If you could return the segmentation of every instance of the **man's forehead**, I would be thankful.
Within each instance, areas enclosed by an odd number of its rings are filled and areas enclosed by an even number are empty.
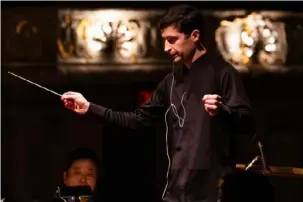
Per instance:
[[[95,167],[95,163],[89,159],[81,159],[79,160],[78,160],[74,162],[73,163],[71,166],[71,167],[75,168],[84,167],[82,166],[88,167],[86,166],[91,167]]]
[[[89,166],[85,165],[85,166],[80,165],[76,165],[71,167],[73,169],[74,169],[88,168],[89,169],[94,169],[96,168],[92,165],[87,165]]]
[[[161,30],[161,34],[163,37],[166,36],[176,35],[180,35],[182,34],[175,25],[170,25],[172,26],[169,26]]]

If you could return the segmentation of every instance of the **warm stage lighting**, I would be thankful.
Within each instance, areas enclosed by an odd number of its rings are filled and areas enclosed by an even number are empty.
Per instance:
[[[268,70],[275,70],[281,68],[286,61],[288,44],[287,44],[284,24],[280,22],[272,22],[270,19],[264,18],[261,14],[253,13],[244,18],[237,18],[233,21],[221,21],[220,26],[216,31],[215,38],[219,49],[226,61],[230,62],[240,71],[247,71],[252,65],[259,65]]]

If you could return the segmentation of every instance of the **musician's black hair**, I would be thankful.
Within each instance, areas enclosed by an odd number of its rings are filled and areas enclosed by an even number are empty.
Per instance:
[[[78,148],[68,153],[68,155],[66,163],[64,167],[64,171],[68,173],[68,171],[71,167],[74,162],[78,160],[87,159],[91,160],[95,165],[97,169],[98,175],[99,173],[99,169],[101,169],[101,165],[99,157],[91,150],[87,148]]]
[[[200,41],[202,40],[203,32],[203,17],[201,11],[194,7],[194,6],[183,4],[179,5],[177,5],[170,8],[164,16],[158,23],[158,27],[161,31],[166,28],[173,25],[177,28],[179,32],[183,33],[187,36],[189,36],[195,29],[199,30],[200,34]]]

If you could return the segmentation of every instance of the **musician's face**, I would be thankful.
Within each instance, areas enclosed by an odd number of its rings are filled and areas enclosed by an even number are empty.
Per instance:
[[[94,163],[89,159],[82,159],[75,161],[70,168],[67,173],[65,171],[64,176],[64,184],[67,186],[83,186],[87,185],[91,187],[92,190],[94,190],[96,186],[97,173],[97,169]]]
[[[191,60],[191,58],[193,54],[196,49],[195,42],[196,41],[195,37],[192,37],[192,33],[190,36],[187,36],[183,33],[179,31],[178,30],[175,26],[171,25],[161,30],[162,37],[164,42],[164,51],[170,55],[174,62],[174,63],[178,64],[185,63]]]

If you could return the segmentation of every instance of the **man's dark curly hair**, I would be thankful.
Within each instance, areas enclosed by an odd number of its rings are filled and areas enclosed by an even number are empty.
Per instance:
[[[176,27],[177,28],[179,32],[183,33],[187,36],[189,36],[192,32],[192,31],[196,29],[200,31],[200,41],[202,37],[203,25],[203,18],[201,12],[196,8],[190,5],[177,5],[172,7],[171,7],[161,20],[159,21],[158,26],[160,30],[162,30],[172,25]]]

